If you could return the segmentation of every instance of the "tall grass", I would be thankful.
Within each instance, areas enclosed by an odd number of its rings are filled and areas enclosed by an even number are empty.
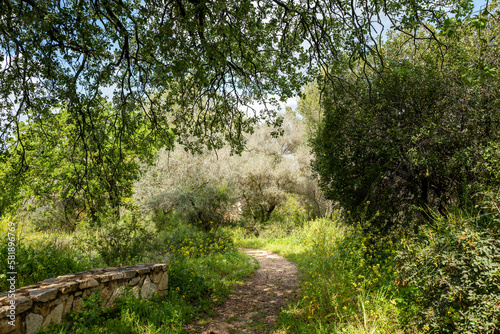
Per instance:
[[[295,230],[291,235],[278,238],[258,238],[244,237],[242,233],[235,233],[236,243],[241,246],[261,248],[278,253],[295,262],[298,266],[301,277],[301,296],[282,311],[276,333],[403,333],[397,324],[397,310],[395,305],[393,283],[395,275],[393,258],[394,248],[390,240],[381,237],[371,238],[362,233],[361,223],[351,227],[344,226],[337,216],[332,219],[316,219]]]
[[[160,231],[153,221],[130,212],[119,221],[103,219],[99,228],[84,227],[70,234],[54,230],[41,232],[30,226],[16,226],[16,268],[19,274],[18,287],[33,284],[47,278],[102,266],[132,264],[142,262],[167,262],[169,266],[169,290],[167,295],[149,300],[139,300],[130,295],[123,298],[112,308],[105,309],[98,298],[91,296],[85,301],[83,310],[72,314],[59,326],[52,326],[41,330],[46,333],[182,333],[186,325],[192,321],[205,318],[211,314],[214,305],[222,303],[231,291],[232,287],[254,271],[255,265],[248,256],[237,251],[230,237],[223,232],[209,233],[178,221]],[[9,216],[0,220],[0,228],[4,237],[9,221],[17,221],[16,217]],[[2,268],[0,286],[4,290],[8,289],[5,278],[6,268]],[[0,253],[7,259],[8,243],[3,241],[0,245]]]
[[[162,297],[155,297],[149,300],[138,300],[130,293],[119,300],[113,308],[103,309],[99,299],[92,297],[86,300],[83,310],[77,313],[72,313],[61,326],[52,326],[44,329],[42,333],[108,333],[113,334],[124,333],[142,333],[146,334],[175,333],[183,333],[187,324],[196,320],[202,320],[211,315],[213,306],[222,303],[233,287],[241,281],[243,277],[248,276],[255,268],[254,263],[244,254],[240,253],[233,249],[220,252],[213,252],[197,257],[191,257],[186,254],[177,256],[169,266],[169,289],[167,295]]]

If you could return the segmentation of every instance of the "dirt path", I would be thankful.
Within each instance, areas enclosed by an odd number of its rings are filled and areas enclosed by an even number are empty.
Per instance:
[[[189,327],[187,333],[220,334],[253,333],[269,333],[276,321],[280,309],[286,305],[286,301],[296,293],[299,281],[295,265],[281,256],[266,251],[253,249],[240,249],[245,253],[253,257],[258,261],[260,268],[256,270],[253,276],[236,288],[235,293],[228,298],[225,303],[215,309],[217,316],[213,317],[207,325],[195,324]]]

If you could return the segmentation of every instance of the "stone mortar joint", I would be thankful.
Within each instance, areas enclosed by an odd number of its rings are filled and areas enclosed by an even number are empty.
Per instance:
[[[83,296],[90,296],[94,292],[98,294],[105,307],[110,307],[118,297],[122,296],[128,288],[132,291],[135,297],[147,299],[156,294],[162,296],[167,293],[168,285],[167,264],[155,264],[151,265],[141,264],[136,265],[93,269],[75,274],[70,274],[44,280],[37,284],[23,287],[15,290],[15,298],[11,298],[8,293],[0,293],[0,333],[13,333],[32,334],[42,327],[47,326],[51,323],[61,324],[64,317],[72,311],[81,311]],[[11,323],[14,318],[14,327]]]

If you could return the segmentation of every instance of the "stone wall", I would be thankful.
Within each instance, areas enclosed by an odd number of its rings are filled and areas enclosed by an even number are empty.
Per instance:
[[[41,327],[46,326],[52,322],[60,325],[65,315],[71,312],[80,310],[83,297],[94,292],[98,293],[105,307],[111,306],[117,297],[121,296],[127,289],[131,289],[137,298],[149,298],[155,293],[162,295],[166,294],[168,285],[167,264],[155,264],[153,265],[137,265],[94,269],[79,273],[61,276],[45,280],[37,284],[20,288],[15,291],[15,299],[7,293],[0,294],[0,333],[34,333]],[[15,325],[8,324],[15,315]]]

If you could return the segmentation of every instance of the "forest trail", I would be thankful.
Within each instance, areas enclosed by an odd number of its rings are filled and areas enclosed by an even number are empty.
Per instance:
[[[252,249],[242,249],[240,250],[258,260],[259,267],[251,277],[245,280],[243,284],[236,287],[235,292],[229,296],[225,303],[215,308],[216,315],[210,319],[210,322],[203,324],[193,324],[187,329],[187,333],[217,334],[260,333],[269,333],[274,326],[281,308],[286,306],[287,300],[292,298],[298,290],[299,282],[296,266],[291,262],[279,255],[262,250]]]

